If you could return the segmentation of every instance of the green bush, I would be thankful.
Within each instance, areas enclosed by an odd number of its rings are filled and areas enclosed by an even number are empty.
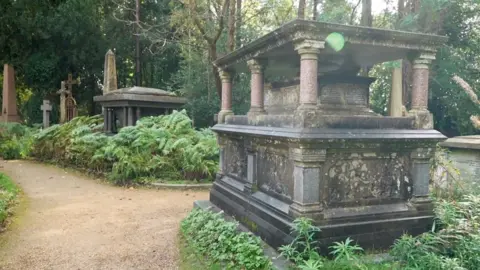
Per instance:
[[[221,212],[216,214],[212,212],[199,209],[195,209],[181,222],[181,229],[183,236],[187,242],[199,255],[207,257],[209,261],[223,265],[228,269],[253,269],[257,270],[266,269],[272,269],[272,262],[264,255],[260,240],[250,233],[241,232],[237,232],[237,223],[225,221],[221,216]]]
[[[174,111],[171,115],[144,118],[137,122],[137,126],[125,127],[113,136],[107,136],[102,133],[103,126],[101,116],[87,117],[78,117],[63,125],[55,125],[36,134],[33,156],[39,160],[50,161],[68,166],[75,166],[93,173],[105,175],[116,184],[122,185],[135,184],[142,184],[151,179],[186,179],[191,180],[212,179],[218,168],[218,158],[219,152],[213,132],[209,130],[195,130],[185,111]]]
[[[0,156],[7,160],[25,158],[30,154],[31,148],[33,144],[33,135],[36,130],[25,126],[18,123],[0,123]]]
[[[3,227],[5,224],[7,218],[11,213],[11,207],[14,203],[18,193],[18,190],[14,183],[4,174],[0,173],[0,225]]]

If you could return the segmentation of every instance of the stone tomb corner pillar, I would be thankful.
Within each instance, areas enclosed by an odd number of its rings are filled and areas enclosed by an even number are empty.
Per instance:
[[[428,107],[429,75],[429,66],[435,58],[435,54],[431,53],[421,53],[413,62],[413,71],[412,94],[411,101],[412,107],[409,113],[410,115],[415,117],[415,128],[420,129],[433,129],[433,118],[432,114],[428,111]]]
[[[418,148],[411,152],[412,172],[412,184],[412,197],[411,201],[415,207],[416,206],[419,211],[426,210],[431,211],[431,200],[429,197],[430,169],[430,160],[434,154],[434,149],[430,148]]]
[[[321,172],[322,167],[326,159],[326,150],[321,149],[290,148],[290,157],[294,162],[294,189],[293,204],[290,206],[289,213],[296,218],[299,217],[306,217],[314,219],[323,219],[323,209],[321,192],[323,184],[323,176]]]
[[[251,72],[251,106],[247,116],[252,116],[261,115],[265,114],[264,103],[264,66],[259,59],[253,59],[248,61],[248,65]]]
[[[302,40],[295,43],[295,49],[300,56],[300,88],[299,105],[298,110],[314,110],[317,108],[318,92],[318,56],[321,50],[325,48],[325,42],[314,40]]]
[[[232,77],[231,72],[223,69],[219,69],[219,72],[222,83],[222,91],[221,110],[218,115],[218,123],[220,124],[225,123],[226,117],[230,115],[233,115],[232,106]]]

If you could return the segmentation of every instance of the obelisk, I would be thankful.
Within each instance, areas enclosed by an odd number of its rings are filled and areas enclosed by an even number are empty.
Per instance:
[[[21,122],[19,115],[17,113],[17,108],[16,93],[14,72],[14,68],[8,64],[4,64],[3,83],[3,96],[2,101],[1,122]]]
[[[105,58],[104,72],[103,93],[104,95],[109,92],[118,89],[117,84],[117,77],[116,66],[115,55],[112,50],[110,50],[106,53]]]

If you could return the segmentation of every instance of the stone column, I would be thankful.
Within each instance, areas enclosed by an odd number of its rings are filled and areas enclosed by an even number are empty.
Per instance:
[[[402,108],[403,104],[402,95],[403,90],[402,83],[402,73],[401,60],[400,63],[400,67],[398,67],[394,68],[392,75],[392,87],[390,95],[390,101],[389,116],[395,117],[399,117],[403,116]]]
[[[318,41],[314,40],[303,40],[295,44],[295,50],[299,52],[300,58],[300,91],[299,104],[298,110],[308,110],[317,108],[318,92],[318,56],[320,52],[325,46],[325,42]]]
[[[128,126],[128,107],[123,107],[123,119],[122,126],[124,127]]]
[[[222,137],[218,135],[217,136],[217,142],[219,146],[219,170],[215,179],[218,180],[222,178],[225,172],[224,169],[225,161],[224,163],[225,153],[225,139]]]
[[[107,124],[106,133],[112,133],[113,123],[114,118],[113,117],[113,109],[109,108],[106,109],[107,117]]]
[[[428,110],[429,65],[435,58],[435,54],[422,53],[415,59],[413,63],[413,67],[412,98],[411,102],[412,106],[411,110],[409,113],[410,115],[415,117],[415,127],[418,129],[433,129],[433,117]]]
[[[138,107],[136,109],[136,119],[135,123],[141,119],[141,109],[142,108]]]
[[[253,116],[265,114],[264,105],[264,82],[263,67],[258,59],[248,60],[248,65],[251,72],[251,107],[248,113],[248,116]]]
[[[254,149],[251,141],[247,140],[246,142],[245,140],[245,147],[247,154],[247,183],[245,183],[244,188],[245,192],[247,193],[251,193],[256,189],[257,171],[257,155]]]
[[[412,167],[412,202],[417,208],[417,210],[431,210],[431,201],[429,197],[430,170],[430,161],[434,154],[434,150],[430,148],[418,148],[411,153]]]
[[[323,210],[321,199],[321,187],[323,184],[323,176],[321,172],[321,168],[326,159],[326,150],[320,149],[290,148],[290,158],[294,160],[295,164],[294,171],[294,191],[293,204],[290,206],[289,213],[295,217],[307,217],[315,219],[323,218],[322,212]]]
[[[127,122],[128,124],[126,125],[131,126],[133,126],[135,124],[134,121],[134,114],[133,109],[132,107],[128,107],[128,118]]]
[[[218,124],[225,123],[226,116],[233,115],[232,106],[232,78],[231,73],[225,70],[219,69],[220,76],[222,83],[222,91],[221,110],[218,115]]]
[[[104,128],[103,129],[105,133],[108,133],[108,125],[109,121],[108,116],[108,108],[102,107],[103,109],[104,126]]]

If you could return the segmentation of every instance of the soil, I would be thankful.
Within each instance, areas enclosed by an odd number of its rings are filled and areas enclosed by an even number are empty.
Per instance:
[[[178,235],[180,222],[192,208],[194,201],[208,199],[208,191],[176,191],[137,189],[115,187],[73,172],[47,165],[26,161],[0,161],[0,171],[7,174],[23,189],[26,207],[18,215],[17,219],[0,238],[3,243],[0,249],[0,269],[162,269],[178,269]]]

